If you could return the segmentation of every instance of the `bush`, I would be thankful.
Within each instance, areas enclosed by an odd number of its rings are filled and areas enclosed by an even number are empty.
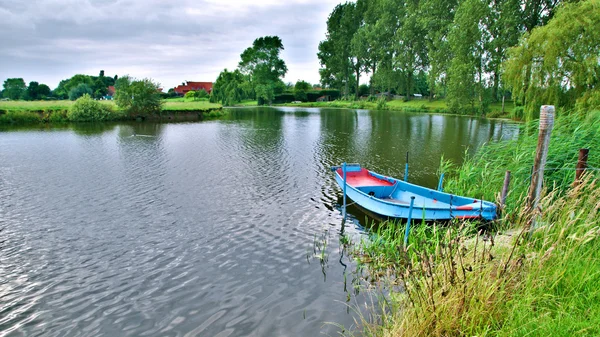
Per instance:
[[[160,93],[158,90],[159,85],[150,79],[136,80],[127,76],[125,76],[118,79],[115,85],[116,90],[115,97],[116,104],[127,112],[131,116],[143,116],[155,114],[161,115],[162,109],[162,103]]]
[[[90,95],[86,94],[78,99],[70,108],[67,114],[68,120],[75,122],[82,122],[105,121],[112,120],[116,117],[110,107],[94,100]]]

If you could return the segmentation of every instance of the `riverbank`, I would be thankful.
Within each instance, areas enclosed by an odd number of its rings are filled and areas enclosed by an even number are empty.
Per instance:
[[[361,101],[348,101],[338,100],[327,102],[312,102],[294,103],[278,104],[274,106],[307,107],[332,108],[362,109],[375,110],[384,110],[406,112],[450,113],[451,112],[445,100],[414,99],[410,101],[396,100],[391,100],[382,105],[377,102]],[[493,118],[503,117],[509,119],[512,115],[515,108],[513,101],[506,101],[504,111],[502,109],[502,103],[498,102],[490,104],[486,117]]]
[[[511,170],[513,177],[506,209],[502,218],[491,226],[469,223],[455,223],[450,226],[416,225],[411,232],[408,251],[400,248],[403,241],[404,225],[383,224],[372,239],[349,247],[356,260],[368,271],[365,277],[378,282],[391,290],[387,301],[383,301],[378,322],[362,322],[367,336],[459,336],[466,335],[523,336],[545,336],[600,335],[600,272],[600,184],[598,170],[590,170],[585,180],[576,188],[572,187],[579,148],[598,149],[600,141],[596,134],[600,118],[600,112],[574,113],[557,118],[552,136],[545,175],[546,192],[534,214],[524,206],[537,138],[537,123],[525,124],[520,139],[485,146],[459,168],[445,162],[440,168],[449,178],[444,190],[453,194],[482,196],[493,201],[501,188],[505,170]],[[599,166],[600,156],[591,152],[589,162],[595,169]],[[530,233],[527,229],[531,223],[532,215],[536,216],[536,228]]]
[[[0,101],[0,124],[10,125],[13,124],[29,124],[63,122],[68,122],[67,113],[75,101],[63,100],[58,101]],[[154,115],[143,117],[146,119],[156,121],[166,120],[173,121],[201,120],[221,117],[225,114],[220,104],[212,103],[205,101],[181,100],[163,100],[162,111],[161,115]],[[97,101],[101,104],[116,112],[122,111],[116,105],[114,101]],[[136,116],[127,116],[124,114],[116,114],[115,120],[135,120]]]

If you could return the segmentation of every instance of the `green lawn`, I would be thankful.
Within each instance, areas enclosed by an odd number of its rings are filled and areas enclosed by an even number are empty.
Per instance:
[[[168,100],[164,100],[163,111],[170,111],[177,110],[179,111],[184,110],[197,111],[199,110],[204,111],[213,109],[217,109],[221,107],[221,104],[213,103],[206,101],[184,101]]]
[[[59,100],[57,101],[0,101],[0,110],[13,111],[62,111],[70,109],[68,108],[75,102],[68,100]],[[172,99],[164,100],[163,110],[167,111],[182,110],[198,111],[199,110],[203,111],[221,107],[220,104],[211,103],[207,101],[199,101],[187,100],[183,98],[176,99]],[[116,109],[117,109],[116,105],[114,101],[99,101],[103,104],[109,105]]]
[[[68,110],[69,108],[74,102],[69,100],[57,100],[55,101],[0,101],[0,110],[13,111],[53,111]],[[101,101],[101,103],[113,106],[115,106],[114,101]]]

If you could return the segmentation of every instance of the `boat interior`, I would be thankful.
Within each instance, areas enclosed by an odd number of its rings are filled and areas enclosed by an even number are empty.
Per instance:
[[[415,196],[415,201],[414,206],[420,208],[446,208],[450,207],[449,198],[448,194],[438,192],[434,190],[414,185],[408,185],[395,179],[382,176],[375,174],[364,168],[352,170],[347,170],[346,175],[347,184],[355,188],[364,193],[385,201],[403,205],[410,205],[411,197]],[[454,196],[452,202],[454,209],[463,209],[467,210],[475,208],[479,208],[479,200]],[[341,177],[343,173],[340,167],[338,173]]]

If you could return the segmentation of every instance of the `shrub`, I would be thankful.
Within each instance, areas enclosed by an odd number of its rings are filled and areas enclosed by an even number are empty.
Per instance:
[[[93,99],[88,93],[79,98],[75,102],[68,111],[67,116],[70,121],[77,122],[106,121],[116,119],[110,106],[105,105]]]
[[[125,76],[118,79],[115,85],[116,91],[115,96],[115,100],[118,106],[125,110],[130,116],[143,116],[155,114],[160,114],[162,110],[162,103],[160,93],[158,90],[159,84],[155,83],[150,79],[136,80],[127,76]]]

